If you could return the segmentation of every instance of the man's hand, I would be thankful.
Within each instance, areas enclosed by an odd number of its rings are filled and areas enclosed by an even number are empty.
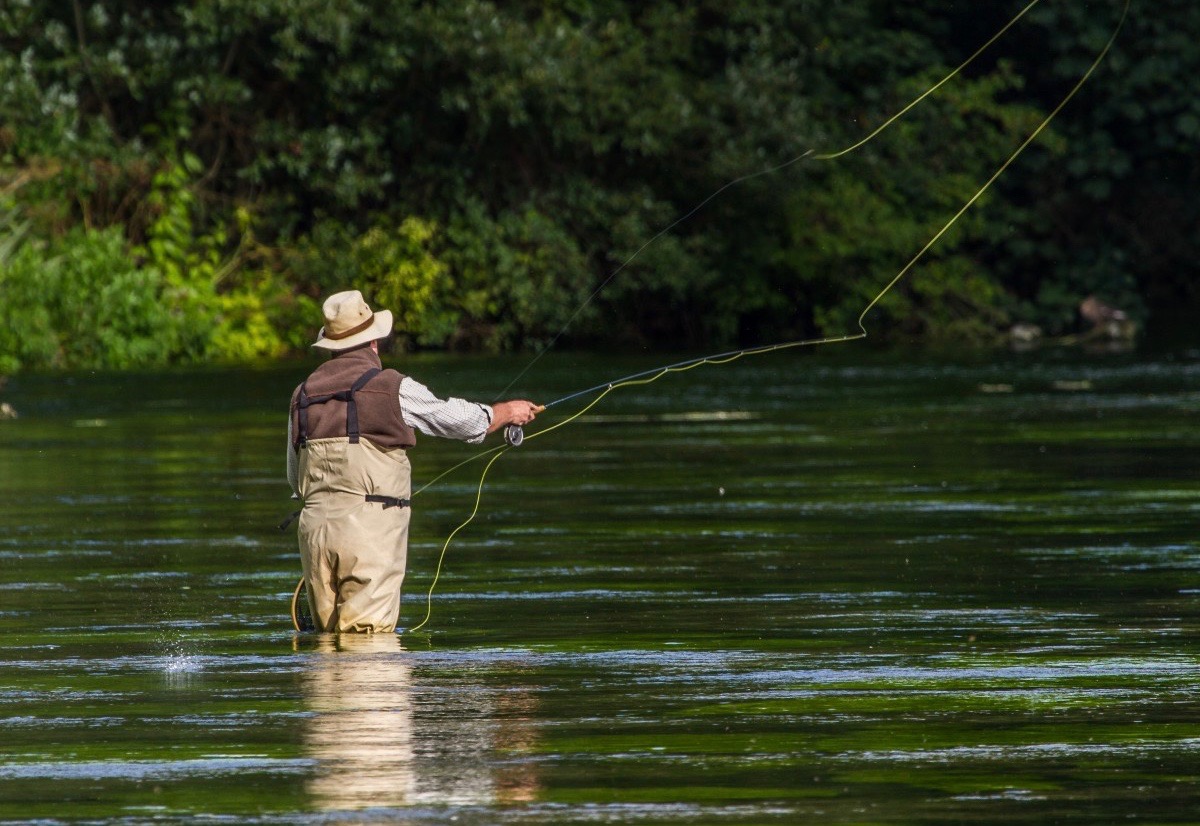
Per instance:
[[[487,433],[494,432],[510,424],[523,426],[533,421],[538,413],[545,409],[541,406],[527,400],[511,400],[496,403],[492,405],[493,417]]]

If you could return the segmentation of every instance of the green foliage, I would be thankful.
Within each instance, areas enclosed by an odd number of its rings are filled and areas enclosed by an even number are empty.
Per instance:
[[[355,241],[351,248],[350,262],[361,277],[352,279],[350,283],[363,285],[381,306],[395,308],[396,323],[403,337],[420,344],[441,344],[452,330],[453,318],[447,306],[448,292],[445,278],[446,268],[429,249],[436,232],[436,225],[414,217],[406,217],[395,227],[375,226]]]
[[[47,362],[52,361],[57,352],[57,344],[48,310],[38,291],[37,260],[29,261],[24,248],[30,222],[20,220],[10,202],[0,201],[0,269],[0,348],[0,375],[14,372],[29,360]]]
[[[21,367],[99,367],[122,368],[201,360],[248,360],[282,355],[288,348],[287,330],[276,323],[295,302],[289,285],[273,273],[238,270],[220,255],[229,242],[221,227],[208,234],[198,232],[194,219],[195,199],[189,187],[189,175],[197,171],[196,159],[186,156],[180,165],[166,165],[155,177],[145,208],[151,216],[143,245],[130,246],[120,226],[94,230],[75,225],[61,235],[36,236],[34,219],[19,219],[20,209],[10,201],[6,206],[9,217],[0,248],[0,285],[5,300],[0,305],[0,370],[10,372]]]
[[[1048,162],[1034,170],[1034,243],[1005,272],[1007,289],[1020,303],[1022,314],[1053,329],[1063,329],[1079,296],[1093,294],[1141,318],[1200,302],[1200,282],[1194,277],[1200,206],[1193,194],[1200,183],[1200,155],[1196,151],[1196,124],[1200,123],[1200,102],[1187,86],[1200,71],[1200,58],[1192,34],[1200,25],[1200,6],[1183,0],[1165,0],[1151,8],[1134,3],[1124,29],[1109,58],[1056,125],[1066,142],[1065,162]],[[1070,3],[1047,4],[1034,12],[1029,40],[1040,60],[1026,69],[1042,99],[1048,100],[1085,68],[1089,52],[1102,47],[1123,6],[1116,2],[1094,9]]]
[[[174,353],[188,359],[205,358],[218,361],[248,361],[281,356],[288,349],[284,331],[275,323],[278,305],[285,304],[290,288],[272,272],[239,268],[239,255],[223,260],[230,241],[224,226],[218,225],[206,233],[196,225],[197,202],[191,179],[202,171],[198,157],[185,152],[178,163],[168,163],[153,179],[153,189],[146,203],[153,218],[146,230],[146,241],[132,251],[154,270],[163,273],[164,297],[171,303],[187,331],[209,331],[193,341],[178,341]],[[250,216],[238,215],[243,231],[249,231]]]
[[[446,233],[444,257],[456,278],[448,294],[464,322],[456,332],[455,344],[497,349],[539,343],[565,325],[584,297],[582,290],[588,284],[584,258],[576,243],[555,220],[531,204],[491,217],[478,200],[469,198],[452,218]]]
[[[24,333],[1,332],[0,371],[16,365],[262,359],[308,346],[322,295],[354,285],[394,312],[410,346],[509,349],[543,344],[562,331],[579,343],[715,346],[852,330],[862,309],[1063,96],[1106,40],[1120,7],[1043,2],[978,63],[872,142],[834,162],[806,162],[722,188],[803,154],[849,147],[971,52],[1018,11],[1005,5],[750,0],[736,4],[578,0],[515,4],[276,0],[163,3],[14,1],[0,5],[0,188],[18,219],[0,220],[6,310]],[[1168,0],[1151,14],[1137,7],[1108,61],[1044,136],[870,314],[873,335],[987,341],[1011,321],[1035,321],[1054,333],[1072,329],[1079,300],[1092,293],[1143,318],[1157,308],[1200,299],[1194,278],[1200,105],[1185,84],[1200,68],[1189,34],[1200,27],[1200,5]],[[66,290],[87,288],[126,333],[105,344],[73,342],[79,332],[31,278],[34,271],[54,272]]]
[[[443,345],[454,330],[455,314],[450,304],[453,291],[447,281],[446,267],[434,253],[437,224],[409,215],[397,223],[383,220],[360,235],[336,221],[327,220],[317,225],[309,237],[304,238],[289,259],[292,269],[326,294],[350,288],[360,289],[378,306],[393,309],[397,339],[406,344]],[[309,323],[320,319],[319,310],[310,317]]]
[[[824,166],[816,182],[789,198],[789,241],[778,258],[783,283],[793,285],[799,303],[812,307],[812,320],[820,335],[831,336],[858,333],[860,315],[871,306],[863,322],[869,333],[937,340],[985,342],[1006,324],[1003,286],[995,274],[979,264],[979,252],[994,198],[984,196],[958,218],[954,218],[1041,120],[1036,110],[998,103],[999,98],[1019,87],[1019,80],[1003,65],[996,73],[977,80],[963,81],[923,109],[912,113],[861,154]],[[945,71],[934,70],[896,90],[897,99],[915,96]],[[878,304],[872,304],[886,285],[902,271],[906,275]],[[1004,214],[1011,222],[1026,220],[1024,215],[1009,208]],[[884,111],[898,109],[893,102]]]
[[[5,368],[70,366],[119,368],[164,363],[185,333],[173,311],[161,301],[162,276],[155,270],[138,267],[128,254],[120,230],[86,230],[78,227],[51,245],[30,241],[20,244],[1,265],[0,282],[6,300],[0,303],[0,352]]]

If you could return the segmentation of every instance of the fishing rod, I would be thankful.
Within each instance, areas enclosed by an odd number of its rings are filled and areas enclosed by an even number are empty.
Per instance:
[[[798,347],[845,342],[866,338],[866,330],[856,334],[833,337],[797,340],[756,346],[696,357],[645,370],[595,385],[586,389],[573,392],[539,406],[535,411],[539,413],[554,406],[602,391],[606,394],[620,387],[636,384],[649,384],[669,373],[682,372],[708,364],[716,365],[729,363],[743,357]],[[520,446],[525,439],[522,426],[513,424],[507,427],[504,435],[506,443],[511,447]],[[547,432],[548,428],[531,435]]]

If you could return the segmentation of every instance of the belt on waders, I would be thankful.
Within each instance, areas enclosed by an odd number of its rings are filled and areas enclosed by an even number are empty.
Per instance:
[[[366,502],[379,503],[383,504],[383,510],[395,507],[403,508],[411,506],[411,499],[374,494],[368,494],[363,496]],[[291,514],[282,522],[278,526],[279,530],[284,530],[296,519],[301,515],[302,509],[295,511]]]

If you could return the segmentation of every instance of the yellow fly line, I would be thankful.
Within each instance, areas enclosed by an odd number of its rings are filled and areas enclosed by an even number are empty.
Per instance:
[[[782,342],[700,357],[618,379],[548,402],[544,407],[551,407],[578,397],[597,394],[588,404],[567,418],[524,437],[534,439],[559,429],[578,419],[618,388],[650,384],[669,374],[683,372],[705,365],[727,364],[747,356],[769,353],[787,349],[861,340],[868,336],[864,319],[876,306],[987,191],[1043,132],[1088,81],[1108,55],[1126,21],[1132,0],[1124,0],[1121,16],[1106,43],[1086,70],[1061,100],[992,175],[864,307],[857,320],[858,331],[836,336]],[[837,151],[822,153],[810,150],[781,164],[731,181],[649,240],[601,283],[568,320],[566,325],[508,386],[512,386],[554,343],[582,310],[613,278],[648,246],[732,186],[747,180],[777,172],[802,160],[833,160],[857,150],[878,136],[921,102],[966,69],[1042,0],[1031,0],[1003,27],[962,63],[856,143]],[[447,552],[453,539],[474,520],[480,508],[485,481],[491,468],[511,447],[503,445],[470,457],[441,473],[414,493],[414,497],[457,469],[491,455],[481,474],[472,511],[446,538],[438,558],[433,579],[427,593],[425,615],[421,622],[409,629],[410,633],[423,628],[431,618],[433,592],[440,578]],[[293,597],[293,620],[299,630],[297,603],[302,589],[299,585]]]

